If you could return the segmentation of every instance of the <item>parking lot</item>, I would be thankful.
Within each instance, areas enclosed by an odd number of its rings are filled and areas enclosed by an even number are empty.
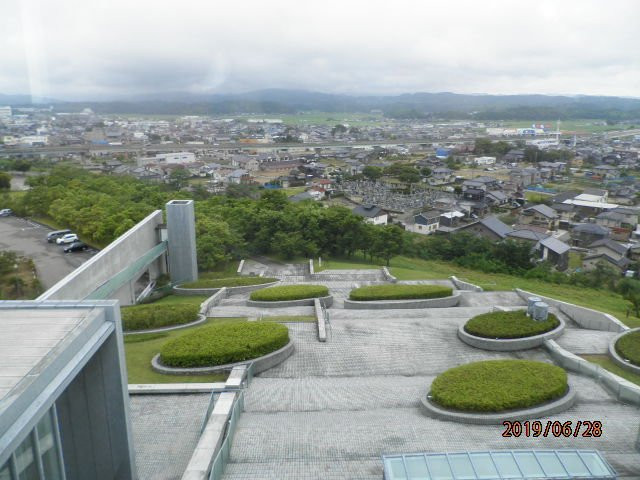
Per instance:
[[[44,288],[47,289],[94,255],[97,251],[75,252],[65,254],[59,245],[47,243],[45,237],[52,229],[32,222],[25,219],[11,216],[12,217],[0,217],[0,250],[9,250],[14,251],[21,255],[32,258],[36,266],[39,278]]]

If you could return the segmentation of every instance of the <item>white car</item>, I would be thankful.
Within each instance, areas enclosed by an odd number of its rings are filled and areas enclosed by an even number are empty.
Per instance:
[[[79,241],[78,235],[74,233],[70,233],[56,239],[56,243],[60,245],[65,244],[70,244]]]
[[[13,214],[13,211],[10,209],[1,209],[0,212],[0,216],[9,216]]]

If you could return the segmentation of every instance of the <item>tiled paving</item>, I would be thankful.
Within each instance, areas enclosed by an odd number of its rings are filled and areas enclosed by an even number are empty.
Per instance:
[[[245,396],[245,410],[240,418],[224,479],[229,480],[295,480],[382,479],[381,455],[387,453],[527,448],[598,448],[624,479],[640,478],[640,456],[633,446],[640,426],[639,409],[615,401],[603,387],[589,378],[570,374],[570,383],[578,395],[578,403],[568,411],[548,419],[561,421],[602,420],[604,435],[600,438],[503,438],[503,426],[464,425],[432,419],[421,412],[419,403],[435,376],[447,369],[462,363],[495,358],[522,358],[551,361],[549,356],[541,349],[509,353],[492,353],[472,348],[458,341],[456,329],[472,316],[489,311],[495,306],[519,307],[525,303],[513,292],[464,293],[460,307],[422,310],[343,310],[341,302],[355,285],[380,282],[358,281],[354,275],[313,281],[327,285],[337,301],[331,310],[328,343],[318,343],[315,324],[289,324],[290,335],[295,345],[295,353],[283,363],[255,377]],[[583,330],[568,321],[568,328],[558,342],[575,353],[602,351],[610,334]],[[225,304],[216,310],[222,315],[241,312],[244,306]]]
[[[149,395],[130,395],[130,411],[133,430],[133,436],[139,480],[175,480],[181,478],[198,441],[203,420],[210,397],[210,394],[187,394]]]

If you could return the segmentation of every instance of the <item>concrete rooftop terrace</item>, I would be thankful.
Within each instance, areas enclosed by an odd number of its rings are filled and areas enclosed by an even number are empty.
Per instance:
[[[14,396],[12,392],[24,390],[28,384],[36,378],[43,367],[54,359],[59,351],[59,346],[68,338],[73,336],[76,329],[80,328],[84,321],[90,314],[91,308],[26,308],[20,309],[0,308],[0,377],[0,412],[6,408]]]
[[[357,284],[383,283],[378,281],[350,281],[347,275],[328,272],[326,280],[307,281],[327,285],[337,300],[330,312],[331,326],[327,343],[318,342],[315,324],[287,324],[296,350],[285,362],[255,377],[246,393],[245,410],[240,418],[224,479],[283,480],[381,479],[383,474],[381,455],[414,452],[472,451],[493,449],[548,448],[598,449],[623,479],[640,478],[640,453],[633,448],[640,424],[637,407],[620,403],[595,380],[569,372],[569,382],[578,394],[577,404],[564,413],[547,418],[560,421],[599,420],[604,425],[601,438],[504,438],[502,426],[469,425],[438,420],[424,415],[418,405],[434,378],[449,368],[473,361],[507,358],[520,358],[552,362],[550,356],[541,348],[510,353],[489,352],[473,348],[461,342],[456,335],[456,329],[474,315],[490,311],[495,306],[523,306],[524,302],[513,292],[465,293],[459,307],[415,310],[346,310],[340,307],[349,289]],[[583,330],[563,315],[568,327],[558,343],[573,353],[604,353],[611,333]],[[251,314],[249,307],[242,307],[242,298],[234,295],[215,309],[215,316],[236,313]],[[283,276],[282,281],[300,283],[300,279]]]

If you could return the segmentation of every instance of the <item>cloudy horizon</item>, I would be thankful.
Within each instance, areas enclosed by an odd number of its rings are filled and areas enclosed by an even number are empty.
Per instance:
[[[291,1],[225,3],[185,0],[178,2],[103,0],[48,2],[41,0],[23,0],[4,5],[0,25],[0,94],[24,94],[68,100],[111,99],[166,92],[211,93],[235,93],[274,88],[356,95],[392,95],[417,92],[440,92],[500,94],[597,95],[640,97],[640,44],[637,40],[637,21],[640,16],[640,3],[632,0],[539,1],[531,5],[505,1],[481,2],[466,0],[428,2],[422,5],[404,0],[397,2],[326,2],[307,5]]]

